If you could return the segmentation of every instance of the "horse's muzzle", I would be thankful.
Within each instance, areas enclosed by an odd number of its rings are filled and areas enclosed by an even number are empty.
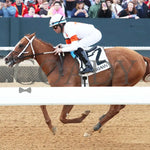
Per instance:
[[[13,57],[9,56],[5,58],[5,65],[6,63],[9,67],[13,67],[14,64],[16,64],[16,61]]]

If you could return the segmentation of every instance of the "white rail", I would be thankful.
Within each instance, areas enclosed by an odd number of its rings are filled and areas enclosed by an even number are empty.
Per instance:
[[[126,46],[128,47],[124,46],[116,46],[119,47],[124,47],[134,50],[150,50],[150,46]],[[0,47],[0,50],[12,50],[15,48],[13,47]],[[106,48],[117,47],[115,46],[105,46],[107,47],[103,47]]]
[[[0,50],[13,50],[15,48],[13,47],[0,47]]]
[[[10,88],[6,87],[8,88],[0,88],[1,93],[0,98],[0,105],[39,105],[43,104],[47,105],[68,104],[74,105],[75,104],[79,105],[92,104],[141,104],[150,104],[149,94],[150,88],[150,87],[99,87],[89,87],[85,88],[79,87],[56,87],[58,88],[51,87],[47,87],[43,88],[39,87],[40,88],[36,87],[31,88],[31,94],[26,91],[19,93],[19,87],[14,88]],[[73,93],[76,91],[78,94]],[[10,94],[5,94],[8,93]]]
[[[119,47],[124,47],[134,50],[150,50],[150,47],[144,46],[126,46],[128,47],[124,46],[116,46]],[[106,48],[110,48],[115,46],[111,46],[109,47],[103,47]]]

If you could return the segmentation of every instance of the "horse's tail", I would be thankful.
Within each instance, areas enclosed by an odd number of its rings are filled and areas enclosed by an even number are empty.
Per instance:
[[[146,57],[143,56],[144,61],[147,63],[146,67],[146,71],[143,77],[143,80],[146,82],[150,82],[150,58]]]

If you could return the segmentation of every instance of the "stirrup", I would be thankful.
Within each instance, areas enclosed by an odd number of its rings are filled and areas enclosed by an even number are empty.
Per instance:
[[[80,71],[80,74],[91,73],[89,72],[94,72],[93,68],[85,68],[84,70]]]

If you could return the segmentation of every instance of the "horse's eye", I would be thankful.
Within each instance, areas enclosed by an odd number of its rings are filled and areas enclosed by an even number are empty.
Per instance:
[[[19,48],[23,48],[25,46],[23,44],[19,44]]]

